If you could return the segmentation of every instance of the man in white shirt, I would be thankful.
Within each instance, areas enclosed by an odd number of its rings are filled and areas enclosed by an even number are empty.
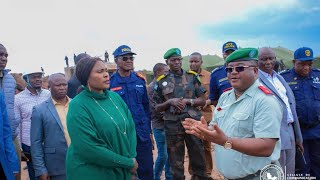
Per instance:
[[[299,123],[296,112],[295,98],[291,89],[283,78],[283,77],[277,74],[274,70],[276,60],[276,56],[274,52],[271,48],[264,47],[259,49],[258,63],[259,67],[259,78],[261,83],[262,83],[272,91],[282,105],[283,109],[283,116],[281,124],[280,134],[281,144],[281,152],[279,161],[282,167],[284,172],[291,175],[295,173],[295,159],[296,143],[303,152],[302,140],[303,142]]]

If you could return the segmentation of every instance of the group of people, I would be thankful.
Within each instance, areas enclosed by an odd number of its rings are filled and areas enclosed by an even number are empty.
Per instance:
[[[265,175],[263,169],[269,165],[280,166],[286,177],[300,175],[320,178],[320,70],[312,67],[314,59],[312,48],[302,47],[294,51],[293,68],[279,74],[274,70],[276,63],[276,53],[270,48],[238,48],[235,42],[230,41],[222,45],[222,53],[226,64],[217,68],[211,73],[201,68],[203,62],[201,53],[195,52],[188,56],[190,69],[186,70],[182,69],[182,56],[180,48],[172,48],[165,52],[163,63],[158,63],[153,67],[154,78],[148,86],[142,75],[134,71],[133,65],[136,54],[126,45],[119,46],[113,53],[117,71],[110,75],[104,61],[84,53],[75,58],[76,70],[68,82],[64,74],[56,73],[49,76],[49,90],[41,88],[43,73],[40,69],[26,72],[22,76],[27,85],[23,91],[15,95],[16,82],[6,68],[8,53],[5,47],[0,44],[0,105],[1,110],[0,137],[0,179],[20,179],[20,159],[27,162],[28,171],[30,179],[50,180],[112,179],[124,179],[159,180],[165,169],[165,179],[185,179],[184,168],[185,146],[189,157],[188,171],[193,179],[212,179],[211,174],[213,169],[212,144],[215,143],[215,165],[225,179],[258,179]],[[152,151],[155,144],[159,153],[154,164]]]

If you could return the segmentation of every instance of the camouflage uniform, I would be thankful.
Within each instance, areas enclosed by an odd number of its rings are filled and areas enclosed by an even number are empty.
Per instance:
[[[188,149],[189,157],[192,163],[193,179],[207,179],[205,163],[204,149],[202,140],[192,135],[186,134],[181,122],[186,118],[190,118],[191,117],[199,121],[202,113],[195,107],[188,105],[181,111],[177,110],[175,107],[171,106],[167,108],[164,114],[164,127],[166,138],[169,160],[172,170],[173,179],[185,179],[184,172],[185,142]],[[160,97],[157,103],[162,103],[172,98],[179,98],[194,99],[203,95],[206,90],[202,87],[199,79],[195,72],[191,71],[184,71],[181,75],[174,74],[170,72],[166,75],[160,76],[157,80],[155,87]]]

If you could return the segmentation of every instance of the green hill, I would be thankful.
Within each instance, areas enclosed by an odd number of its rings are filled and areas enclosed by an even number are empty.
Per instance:
[[[203,62],[202,67],[205,69],[209,68],[207,67],[215,66],[219,66],[223,65],[224,61],[223,58],[222,58],[217,55],[204,55],[202,56]],[[185,56],[184,58],[183,56],[182,67],[182,68],[186,70],[189,69],[189,57],[191,56]]]

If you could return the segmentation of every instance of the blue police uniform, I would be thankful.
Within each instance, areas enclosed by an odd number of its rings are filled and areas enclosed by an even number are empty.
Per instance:
[[[137,135],[137,155],[136,159],[139,165],[138,172],[138,177],[143,180],[148,180],[153,179],[153,164],[152,147],[152,143],[150,138],[151,130],[151,124],[150,115],[149,102],[147,93],[146,88],[146,83],[144,79],[139,76],[136,72],[131,72],[130,76],[126,77],[121,77],[117,71],[111,76],[110,83],[110,90],[115,92],[119,94],[125,102],[129,108],[132,114],[135,124],[136,131]]]
[[[295,72],[294,68],[286,71],[281,73],[281,74],[287,82],[292,90],[294,94],[296,101],[296,109],[300,125],[303,138],[304,154],[307,163],[301,172],[300,171],[297,173],[309,174],[316,177],[318,179],[320,179],[320,70],[313,68],[309,74],[305,77],[301,77]]]
[[[227,78],[227,74],[225,69],[225,65],[223,65],[213,70],[211,74],[210,81],[210,90],[209,99],[212,101],[218,101],[219,98],[224,91],[225,90],[231,87],[231,86]]]

